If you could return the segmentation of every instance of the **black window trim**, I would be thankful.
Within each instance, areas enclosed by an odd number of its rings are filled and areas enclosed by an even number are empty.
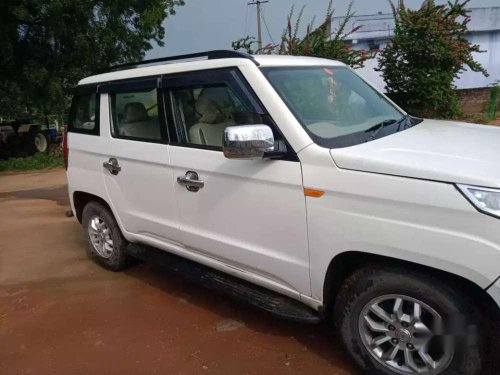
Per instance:
[[[282,160],[298,162],[299,160],[297,155],[265,107],[251,87],[237,66],[229,67],[181,72],[162,76],[160,86],[163,92],[165,109],[165,114],[167,118],[168,130],[171,146],[191,148],[222,152],[222,148],[218,146],[191,144],[178,142],[175,127],[172,104],[171,103],[172,94],[171,90],[175,88],[187,88],[207,84],[226,84],[230,88],[235,89],[236,93],[244,96],[251,104],[256,113],[266,117],[273,130],[284,142],[288,153],[278,160]],[[233,81],[226,82],[226,80],[213,80],[216,74],[223,76],[229,74]]]
[[[97,86],[97,92],[100,93],[133,92],[136,91],[143,91],[149,89],[158,88],[160,76],[146,76],[148,77],[133,78],[126,80],[113,81],[102,83]]]
[[[100,134],[100,94],[96,92],[96,86],[80,86],[73,90],[74,94],[71,105],[70,110],[67,131],[71,133],[76,133],[88,135],[99,136]],[[95,115],[94,122],[95,124],[94,129],[89,129],[77,128],[73,127],[73,122],[75,111],[76,99],[82,96],[90,95],[95,94]]]
[[[75,92],[96,93],[96,121],[95,134],[87,131],[73,131],[87,134],[100,135],[100,93],[107,93],[110,99],[112,91],[121,90],[144,89],[149,87],[157,89],[157,99],[160,128],[162,140],[155,140],[132,137],[115,137],[113,130],[113,123],[111,105],[111,100],[108,99],[110,121],[110,130],[112,138],[161,144],[167,144],[181,147],[202,149],[212,151],[222,152],[221,147],[208,145],[182,144],[177,141],[170,97],[170,89],[174,87],[174,79],[187,78],[194,76],[210,79],[210,74],[219,71],[230,72],[241,94],[250,99],[259,111],[258,113],[267,118],[273,130],[285,144],[287,153],[278,160],[300,162],[297,154],[263,104],[237,66],[237,65],[220,68],[185,71],[181,72],[130,78],[79,86],[75,87]]]

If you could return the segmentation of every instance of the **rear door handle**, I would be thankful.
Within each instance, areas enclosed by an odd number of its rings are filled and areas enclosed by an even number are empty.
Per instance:
[[[204,182],[200,180],[199,181],[199,177],[197,173],[193,171],[189,171],[187,172],[186,172],[185,176],[181,176],[177,177],[177,182],[182,185],[185,186],[188,191],[195,192],[199,191],[200,189],[204,187]]]
[[[117,159],[114,158],[110,158],[109,161],[103,163],[103,167],[109,171],[112,175],[117,175],[121,170],[121,168],[118,163]]]

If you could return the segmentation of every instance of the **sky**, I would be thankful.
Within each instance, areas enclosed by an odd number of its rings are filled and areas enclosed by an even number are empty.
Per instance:
[[[153,49],[147,52],[146,58],[152,58],[219,49],[231,49],[231,42],[247,35],[257,36],[256,18],[256,6],[246,5],[251,0],[185,0],[186,5],[176,8],[177,14],[169,17],[163,22],[166,30],[165,47],[155,45]],[[262,24],[263,43],[278,42],[281,34],[286,25],[286,18],[291,8],[294,4],[296,11],[305,6],[302,25],[306,25],[316,16],[316,26],[324,18],[329,0],[270,0],[262,5],[264,19],[269,31]],[[353,9],[357,15],[374,14],[378,12],[389,13],[390,9],[388,0],[353,0]],[[350,0],[333,0],[334,16],[344,16]],[[471,0],[468,7],[488,7],[500,5],[500,0]],[[417,8],[423,0],[405,0],[406,7]],[[446,0],[436,0],[436,3],[446,3]]]

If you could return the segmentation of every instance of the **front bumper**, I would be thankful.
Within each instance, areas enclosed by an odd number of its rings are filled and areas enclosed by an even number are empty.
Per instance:
[[[500,309],[500,278],[496,280],[494,284],[489,287],[487,291],[490,296],[491,296],[498,306]]]

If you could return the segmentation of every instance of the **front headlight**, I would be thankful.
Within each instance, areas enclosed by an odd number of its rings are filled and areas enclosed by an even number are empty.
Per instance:
[[[473,186],[465,185],[457,185],[458,188],[471,203],[480,211],[484,213],[492,215],[500,218],[500,190],[498,189],[485,188]]]

